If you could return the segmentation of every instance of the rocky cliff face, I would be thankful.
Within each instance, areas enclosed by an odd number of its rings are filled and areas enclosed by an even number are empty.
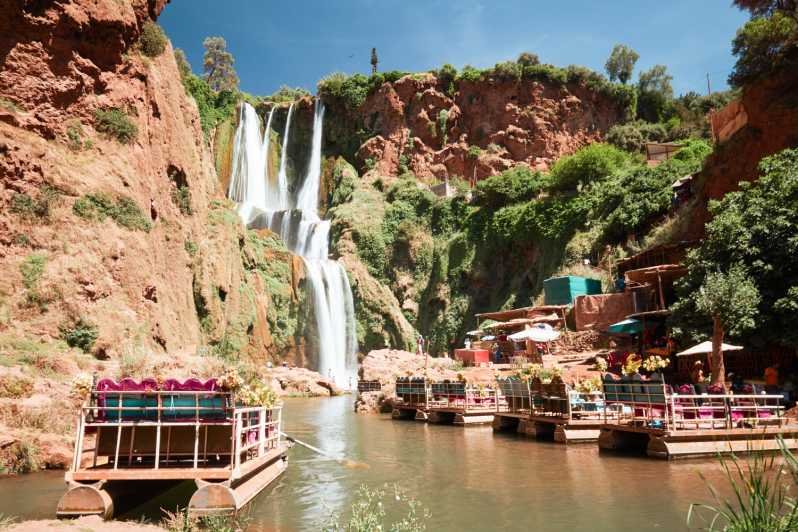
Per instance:
[[[396,175],[409,171],[418,177],[442,180],[448,176],[477,180],[522,163],[536,169],[546,169],[551,162],[591,142],[600,140],[609,128],[624,117],[624,109],[617,102],[579,83],[554,84],[530,80],[509,81],[489,78],[477,81],[446,82],[429,73],[405,76],[394,82],[387,82],[367,96],[363,104],[353,110],[334,98],[327,98],[328,112],[327,121],[333,123],[326,136],[328,150],[347,156],[356,147],[352,160],[364,170],[372,169],[382,175]]]
[[[0,269],[3,317],[0,330],[55,339],[69,323],[82,319],[95,325],[99,336],[94,348],[102,356],[110,356],[132,343],[169,352],[190,352],[208,342],[228,349],[248,347],[260,357],[296,352],[295,330],[286,325],[275,340],[272,326],[277,319],[271,298],[279,299],[287,321],[297,323],[301,266],[269,235],[246,235],[217,181],[212,157],[201,130],[195,102],[185,93],[170,46],[156,58],[140,54],[138,41],[143,25],[158,15],[165,1],[87,1],[49,2],[3,1],[0,22],[0,190]],[[97,113],[113,109],[138,132],[125,143],[113,137]],[[41,264],[37,279],[24,278],[25,264]],[[268,272],[261,261],[284,266]],[[280,289],[266,286],[272,280]]]
[[[757,167],[761,159],[798,144],[798,72],[785,71],[777,75],[760,80],[744,88],[741,103],[747,117],[747,123],[724,143],[717,146],[713,154],[708,158],[704,169],[699,176],[701,185],[701,203],[696,211],[694,223],[690,224],[686,238],[702,238],[705,224],[709,219],[709,213],[706,207],[709,200],[720,199],[727,193],[739,189],[739,181],[754,181],[758,173]]]

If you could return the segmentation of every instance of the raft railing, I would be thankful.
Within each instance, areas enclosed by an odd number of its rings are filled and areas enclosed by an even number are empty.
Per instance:
[[[604,415],[604,395],[601,391],[589,392],[582,392],[574,390],[564,383],[550,383],[546,384],[513,378],[497,379],[500,397],[497,403],[497,412],[524,414],[541,417],[557,417],[569,421],[577,419],[601,419]]]
[[[454,409],[468,411],[486,410],[495,411],[497,402],[496,388],[470,385],[463,382],[432,382],[430,386],[428,406],[432,409],[437,408]]]
[[[426,409],[429,401],[429,384],[427,380],[414,378],[400,378],[395,381],[395,393],[399,403],[403,406],[422,409]]]
[[[604,409],[605,424],[630,425],[645,428],[661,429],[667,431],[692,430],[710,430],[775,426],[781,427],[785,424],[783,396],[774,394],[690,393],[678,393],[661,381],[627,380],[623,382],[604,382],[606,405]]]
[[[281,449],[281,407],[254,407],[236,406],[234,393],[219,391],[136,390],[132,391],[109,390],[93,390],[89,399],[80,409],[76,435],[75,452],[71,470],[73,480],[92,480],[138,478],[201,478],[238,479],[247,473],[249,463],[267,457]],[[86,436],[89,432],[95,434],[94,446],[86,449]],[[92,453],[91,466],[83,467],[85,453]],[[119,467],[126,460],[126,467]]]

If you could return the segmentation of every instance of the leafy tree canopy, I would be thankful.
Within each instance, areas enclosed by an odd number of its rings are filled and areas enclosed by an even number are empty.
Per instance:
[[[215,91],[234,91],[238,90],[239,80],[233,65],[234,61],[232,54],[226,50],[226,41],[221,37],[209,37],[204,40],[203,45],[205,49],[203,66],[205,74],[205,78],[211,88]]]
[[[613,49],[605,65],[605,69],[611,81],[619,80],[622,84],[626,84],[631,77],[636,63],[639,58],[639,54],[631,48],[625,45],[620,44],[616,44]]]
[[[759,315],[756,329],[748,338],[755,345],[762,343],[764,339],[775,340],[790,346],[798,346],[798,330],[795,326],[795,317],[798,312],[798,194],[798,149],[791,149],[765,159],[760,163],[760,179],[755,183],[741,183],[741,190],[727,194],[721,201],[712,203],[710,207],[713,218],[706,226],[706,237],[701,246],[690,253],[686,261],[689,273],[679,284],[677,291],[679,299],[674,308],[673,320],[676,332],[696,339],[708,334],[710,324],[704,311],[710,307],[699,296],[702,287],[720,283],[712,277],[719,271],[729,273],[738,270],[746,272],[760,296]],[[730,321],[737,324],[729,330],[734,335],[742,334],[748,315],[747,310]],[[747,297],[754,300],[754,291],[746,289]]]
[[[521,65],[526,66],[531,66],[539,64],[540,62],[538,55],[533,53],[527,52],[522,52],[519,56],[516,62]]]

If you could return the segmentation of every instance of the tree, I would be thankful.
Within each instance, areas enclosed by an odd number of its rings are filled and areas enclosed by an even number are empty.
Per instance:
[[[233,67],[234,59],[232,55],[227,51],[225,38],[219,37],[209,37],[204,40],[203,45],[205,47],[204,64],[205,79],[214,91],[234,91],[238,89],[239,79]]]
[[[371,58],[372,74],[376,74],[377,72],[378,62],[378,58],[376,50],[377,49],[373,47],[371,53]]]
[[[721,347],[727,330],[738,334],[754,328],[761,297],[756,286],[741,264],[735,264],[727,273],[713,272],[708,274],[695,296],[696,307],[698,311],[711,317],[713,325],[711,366],[712,370],[712,384],[725,384],[725,364]]]
[[[734,0],[733,4],[740,9],[749,11],[753,17],[757,17],[770,16],[777,11],[798,13],[798,1],[794,0]]]
[[[613,49],[605,65],[605,69],[611,81],[619,80],[622,84],[626,84],[631,77],[635,64],[639,58],[639,54],[631,48],[625,45],[620,44],[616,44]]]
[[[782,11],[776,11],[770,16],[755,17],[739,29],[732,43],[732,52],[738,58],[729,79],[729,84],[738,87],[781,69],[794,69],[798,64],[798,11],[791,16]]]
[[[759,177],[756,183],[741,182],[739,191],[728,193],[719,201],[710,203],[711,220],[706,226],[706,235],[701,245],[690,253],[685,261],[688,273],[677,285],[677,301],[673,308],[671,324],[675,335],[695,340],[703,339],[712,328],[712,322],[704,313],[698,311],[696,295],[710,274],[718,271],[731,272],[736,266],[742,268],[755,284],[761,300],[755,331],[745,332],[735,328],[724,331],[756,346],[774,342],[789,347],[798,347],[798,330],[795,326],[795,316],[798,311],[798,191],[798,149],[791,149],[761,160],[759,167]]]
[[[182,79],[192,73],[191,66],[186,56],[185,52],[181,49],[178,48],[174,50],[174,55],[178,70]]]
[[[520,65],[525,66],[531,66],[538,65],[540,62],[538,55],[533,53],[527,52],[522,52],[518,57],[516,62]]]
[[[659,122],[666,119],[669,109],[672,105],[673,93],[671,82],[673,78],[667,72],[667,67],[663,65],[656,65],[647,71],[640,73],[638,84],[638,117],[650,122]]]

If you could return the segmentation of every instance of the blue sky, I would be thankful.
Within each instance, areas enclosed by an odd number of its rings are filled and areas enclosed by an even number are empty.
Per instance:
[[[659,63],[667,65],[673,77],[676,92],[706,92],[706,73],[710,74],[713,90],[722,89],[734,61],[730,51],[736,29],[746,21],[746,15],[730,5],[732,0],[669,0],[661,3],[648,0],[574,0],[567,2],[552,0],[302,0],[276,2],[269,0],[171,0],[159,19],[175,46],[185,50],[196,73],[202,69],[202,40],[209,35],[223,35],[235,58],[242,89],[257,95],[270,94],[282,84],[315,90],[316,81],[332,71],[368,73],[371,46],[377,47],[381,70],[424,71],[449,62],[459,68],[466,64],[484,68],[502,60],[515,59],[522,50],[537,53],[542,61],[560,66],[577,63],[600,71],[615,42],[631,45],[640,55],[636,72]]]

